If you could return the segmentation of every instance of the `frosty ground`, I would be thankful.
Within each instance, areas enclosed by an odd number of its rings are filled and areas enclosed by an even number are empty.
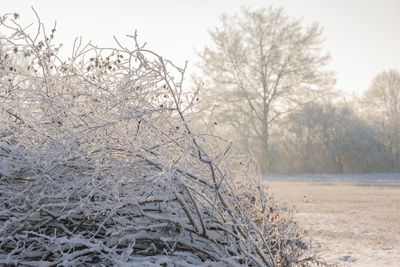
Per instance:
[[[365,174],[363,175],[326,175],[264,176],[265,183],[270,187],[270,191],[278,201],[292,208],[299,223],[314,239],[314,246],[320,251],[322,258],[330,263],[335,263],[339,266],[399,266],[400,258],[400,174]]]

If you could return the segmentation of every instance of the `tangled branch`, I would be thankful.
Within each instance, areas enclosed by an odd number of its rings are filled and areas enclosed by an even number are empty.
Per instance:
[[[179,68],[138,43],[136,34],[130,38],[134,48],[130,50],[117,41],[117,48],[102,48],[76,40],[72,55],[67,61],[58,56],[60,46],[53,44],[55,28],[47,36],[40,20],[35,38],[10,15],[0,17],[2,32],[6,33],[0,40],[0,263],[30,266],[122,265],[136,262],[147,266],[176,265],[224,264],[228,266],[244,265],[259,266],[301,265],[313,260],[308,254],[308,246],[289,214],[275,205],[266,192],[254,161],[241,153],[230,143],[218,137],[202,134],[193,130],[190,121],[190,112],[196,98],[196,92],[190,94],[182,88],[185,69]]]

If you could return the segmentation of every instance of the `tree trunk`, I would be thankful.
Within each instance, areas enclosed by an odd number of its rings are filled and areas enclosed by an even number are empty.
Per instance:
[[[260,165],[261,163],[261,169],[263,173],[266,173],[271,171],[271,161],[269,153],[269,134],[268,127],[267,125],[263,125],[262,139],[261,152],[261,160]]]

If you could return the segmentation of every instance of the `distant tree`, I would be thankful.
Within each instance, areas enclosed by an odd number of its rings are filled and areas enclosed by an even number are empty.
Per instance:
[[[271,161],[270,149],[269,145],[271,133],[275,125],[289,113],[304,104],[313,101],[329,92],[334,82],[334,74],[325,69],[329,56],[321,53],[322,31],[318,25],[314,24],[307,28],[302,28],[302,21],[291,18],[285,15],[282,9],[264,8],[254,11],[243,8],[240,14],[229,16],[225,14],[221,17],[221,26],[210,31],[213,45],[205,48],[199,55],[201,59],[199,66],[205,77],[205,89],[202,97],[219,105],[213,112],[216,119],[225,123],[232,131],[238,133],[236,139],[252,148],[263,167],[263,171],[268,171]]]
[[[365,93],[363,102],[369,109],[375,118],[377,123],[382,129],[385,136],[386,147],[392,156],[392,166],[396,171],[400,171],[400,72],[392,69],[393,70],[384,71],[380,73],[374,78],[370,87]]]
[[[387,156],[384,151],[382,143],[378,140],[376,132],[372,127],[359,117],[352,107],[352,103],[337,103],[333,104],[328,102],[323,104],[313,103],[306,105],[288,117],[286,127],[286,133],[281,135],[280,144],[273,146],[278,148],[276,151],[280,158],[284,158],[287,160],[279,160],[281,166],[276,166],[280,172],[337,173],[373,172],[385,170],[388,167],[386,163]],[[284,165],[287,161],[291,165]]]

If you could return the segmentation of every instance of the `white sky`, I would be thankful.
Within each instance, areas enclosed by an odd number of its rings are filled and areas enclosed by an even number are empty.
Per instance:
[[[50,30],[55,20],[58,22],[56,40],[70,46],[76,36],[81,36],[87,41],[91,40],[100,46],[114,46],[113,35],[121,37],[138,29],[139,41],[148,42],[147,47],[183,67],[185,60],[189,60],[189,66],[197,60],[194,49],[200,50],[206,45],[211,43],[207,30],[218,25],[220,16],[223,12],[232,13],[239,11],[241,6],[256,7],[267,6],[284,7],[287,14],[299,18],[303,17],[305,25],[316,21],[324,28],[325,48],[332,55],[331,69],[337,72],[337,88],[348,93],[361,93],[368,88],[375,75],[383,70],[391,68],[400,69],[400,0],[246,0],[143,0],[139,1],[133,0],[67,0],[63,1],[53,0],[0,0],[0,13],[16,12],[21,15],[20,21],[26,23],[36,21],[30,7],[33,6]]]

